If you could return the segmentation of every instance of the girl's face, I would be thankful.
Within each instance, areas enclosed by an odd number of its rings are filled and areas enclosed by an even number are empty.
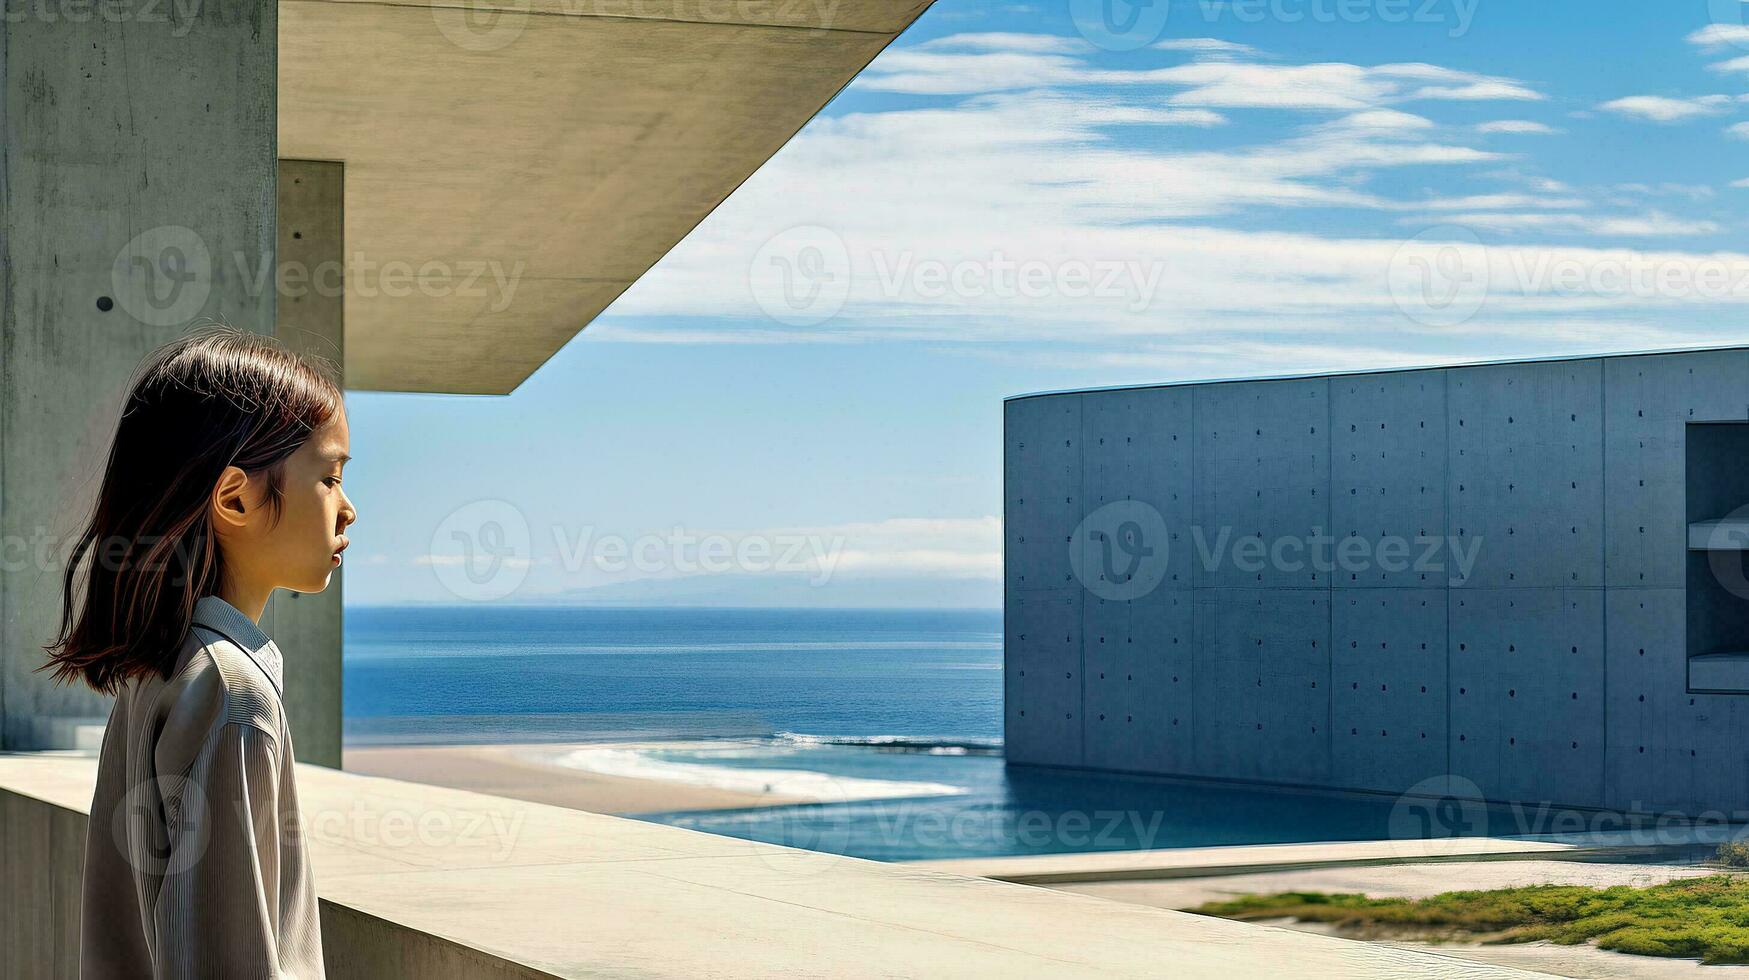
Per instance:
[[[341,560],[339,552],[349,543],[343,531],[356,520],[356,511],[341,487],[342,468],[349,455],[349,430],[343,410],[285,460],[283,509],[275,525],[263,505],[265,488],[256,480],[244,481],[242,471],[232,466],[221,477],[215,492],[215,528],[219,534],[229,577],[263,593],[278,587],[309,594],[323,591]]]

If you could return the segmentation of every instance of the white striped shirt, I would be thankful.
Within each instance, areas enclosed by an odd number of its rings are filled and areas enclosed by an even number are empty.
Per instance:
[[[247,615],[214,594],[198,599],[191,628],[168,681],[156,675],[122,686],[104,734],[85,848],[81,934],[82,978],[324,978],[318,906],[297,800],[291,734],[282,703],[283,664],[279,649]]]

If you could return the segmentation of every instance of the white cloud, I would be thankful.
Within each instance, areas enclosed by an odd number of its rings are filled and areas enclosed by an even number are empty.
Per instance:
[[[1712,261],[1749,266],[1749,255],[1574,247],[1716,232],[1715,223],[1626,206],[1597,214],[1592,194],[1518,167],[1514,157],[1466,144],[1477,132],[1381,105],[1443,75],[1439,66],[1390,66],[1388,70],[1298,65],[1327,77],[1356,108],[1263,142],[1241,130],[1215,150],[1113,139],[1110,124],[1208,108],[1162,103],[1159,92],[1142,85],[1068,86],[962,97],[945,106],[819,117],[647,273],[591,330],[619,339],[688,329],[690,318],[710,318],[712,335],[728,335],[742,324],[772,343],[793,336],[851,341],[900,340],[993,357],[1016,355],[1029,343],[1117,358],[1142,349],[1183,361],[1228,343],[1287,344],[1306,352],[1354,348],[1376,362],[1379,330],[1426,339],[1401,345],[1422,360],[1452,360],[1485,333],[1490,350],[1542,342],[1612,347],[1608,325],[1643,310],[1672,347],[1706,330],[1668,312],[1705,305],[1667,292],[1603,289],[1566,294],[1542,281],[1521,282],[1518,268],[1644,260],[1687,270]],[[1406,237],[1388,230],[1400,214],[1416,214],[1415,227],[1466,225],[1494,239],[1485,251],[1498,274],[1484,309],[1459,329],[1424,328],[1405,316],[1390,288]],[[753,266],[754,254],[798,225],[822,226],[843,243],[843,303],[825,323],[779,327],[754,297],[778,272]],[[1179,88],[1264,94],[1291,79],[1270,66],[1201,62],[1165,69]],[[1096,266],[1112,271],[1117,290],[1099,295],[1052,277],[1061,270]],[[1027,263],[1050,273],[1035,293],[1000,289],[1000,270]],[[1321,232],[1322,219],[1292,215],[1307,208],[1373,212],[1383,227],[1368,235],[1348,215]],[[1707,303],[1749,304],[1749,288]],[[1479,183],[1476,193],[1438,192]]]
[[[1332,109],[1360,109],[1413,100],[1539,99],[1543,97],[1516,82],[1421,64],[1392,64],[1369,67],[1343,63],[1296,65],[1270,65],[1230,62],[1200,62],[1137,73],[1136,80],[1186,86],[1186,90],[1171,97],[1175,103],[1236,107]],[[1416,83],[1435,81],[1447,84],[1410,87]]]
[[[1418,115],[1389,109],[1376,109],[1356,113],[1334,120],[1323,128],[1331,130],[1368,131],[1380,133],[1425,130],[1434,128],[1434,122]]]
[[[1713,197],[1715,193],[1712,187],[1702,184],[1688,184],[1676,182],[1664,182],[1658,184],[1634,183],[1626,183],[1615,185],[1614,189],[1625,193],[1649,196],[1679,196],[1698,201]]]
[[[1062,55],[1024,51],[981,51],[973,53],[943,52],[920,47],[883,53],[851,83],[854,88],[919,95],[944,95],[1001,92],[1055,85],[1067,86],[1089,84],[1087,68],[1076,59]]]
[[[1106,101],[1090,100],[1083,107],[1083,121],[1090,124],[1127,124],[1209,126],[1221,125],[1227,122],[1226,117],[1212,110],[1191,108],[1170,108],[1130,105]]]
[[[1733,45],[1749,45],[1749,26],[1741,24],[1729,24],[1715,23],[1695,31],[1688,35],[1686,39],[1688,43],[1710,49]]]
[[[1408,95],[1410,99],[1473,101],[1506,100],[1542,100],[1544,96],[1520,84],[1503,80],[1484,80],[1455,86],[1432,86],[1416,90]]]
[[[1199,62],[1148,72],[1151,82],[1184,87],[1169,100],[1178,104],[1227,107],[1359,110],[1382,104],[1398,92],[1395,84],[1359,66],[1344,64],[1295,65],[1266,65],[1225,62]]]
[[[1625,216],[1597,218],[1590,230],[1600,234],[1627,236],[1660,236],[1702,234],[1710,234],[1720,230],[1720,226],[1711,220],[1683,219],[1670,216],[1656,210],[1641,216]]]
[[[1730,96],[1716,95],[1679,99],[1647,95],[1622,98],[1603,103],[1598,108],[1626,116],[1661,123],[1678,122],[1723,113],[1733,101]]]
[[[1155,50],[1182,51],[1212,56],[1239,56],[1260,54],[1256,49],[1248,45],[1212,38],[1167,39],[1154,45]]]
[[[1280,65],[1228,60],[1201,60],[1155,69],[1103,70],[1072,54],[1080,48],[1054,44],[1049,37],[1036,35],[974,34],[943,37],[917,46],[884,52],[851,84],[865,90],[938,95],[1008,92],[1055,86],[1167,87],[1181,89],[1169,97],[1171,104],[1217,108],[1279,108],[1359,110],[1412,100],[1533,100],[1544,98],[1517,81],[1417,63],[1365,66],[1343,63]],[[1215,47],[1170,48],[1204,54]],[[1243,53],[1234,48],[1221,48],[1229,56]]]
[[[1479,124],[1476,128],[1478,132],[1485,133],[1517,134],[1524,135],[1544,135],[1555,134],[1560,131],[1539,122],[1524,120],[1499,120]]]
[[[1566,209],[1584,207],[1587,202],[1580,198],[1557,198],[1523,194],[1499,193],[1500,194],[1477,195],[1406,202],[1401,206],[1405,209],[1460,210],[1485,209]]]
[[[979,50],[1062,54],[1087,51],[1090,45],[1080,39],[1050,35],[1003,32],[962,33],[929,40],[915,46],[920,50]]]
[[[1749,189],[1749,178],[1743,178],[1731,182],[1729,186],[1733,188]]]
[[[1749,54],[1721,62],[1714,63],[1708,66],[1712,70],[1720,72],[1749,72]]]
[[[702,329],[654,324],[644,324],[634,327],[625,321],[597,320],[586,327],[591,343],[679,344],[683,345],[722,344],[745,346],[791,344],[846,343],[854,339],[846,335],[812,331],[765,329],[741,325],[726,329]]]
[[[1740,122],[1730,126],[1725,129],[1725,133],[1732,138],[1741,139],[1749,139],[1749,122]]]
[[[788,561],[817,578],[841,575],[922,575],[951,578],[999,578],[1002,573],[1002,525],[999,516],[968,518],[900,518],[826,525],[794,526],[738,530],[708,530],[688,531],[697,540],[721,538],[740,550],[742,541],[805,542]],[[787,549],[772,548],[773,561]]]
[[[1712,233],[1719,230],[1717,223],[1706,220],[1682,220],[1654,211],[1644,215],[1614,216],[1539,212],[1464,213],[1404,220],[1404,224],[1428,224],[1442,221],[1464,227],[1504,232],[1531,230],[1577,232],[1625,237],[1655,237]]]

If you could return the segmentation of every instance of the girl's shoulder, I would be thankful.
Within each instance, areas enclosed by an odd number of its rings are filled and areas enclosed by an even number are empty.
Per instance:
[[[247,649],[219,631],[196,625],[191,628],[179,652],[176,667],[157,700],[160,732],[154,751],[158,773],[180,773],[196,758],[202,746],[228,724],[243,724],[258,728],[282,742],[284,718],[279,692],[269,676]]]

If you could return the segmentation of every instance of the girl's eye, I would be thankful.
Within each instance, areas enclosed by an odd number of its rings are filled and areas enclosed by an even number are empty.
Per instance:
[[[342,479],[335,477],[331,477],[329,478],[325,478],[324,482],[333,487],[340,485]]]

